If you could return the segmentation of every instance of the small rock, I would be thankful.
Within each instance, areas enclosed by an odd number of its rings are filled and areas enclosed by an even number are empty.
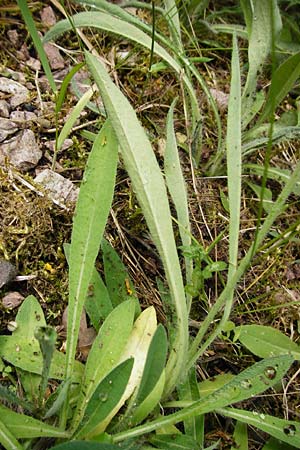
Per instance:
[[[17,307],[21,304],[24,299],[24,295],[23,297],[19,292],[8,292],[2,299],[2,304],[5,308],[9,308],[12,309]]]
[[[27,170],[36,166],[38,162],[42,156],[42,152],[40,150],[35,138],[34,133],[30,130],[26,129],[21,131],[15,136],[8,141],[4,143],[0,144],[0,164],[4,164],[6,159],[7,158],[11,164],[15,167],[20,170]]]
[[[18,124],[20,128],[24,126],[24,125],[28,125],[28,123],[37,121],[37,117],[35,113],[28,111],[13,111],[10,115],[10,119],[16,123],[17,126]]]
[[[11,79],[20,83],[23,85],[26,83],[26,78],[24,73],[15,71],[7,67],[5,69],[5,74],[9,74],[10,79]],[[3,74],[2,76],[4,76]]]
[[[0,91],[11,94],[12,96],[10,99],[10,104],[13,109],[29,100],[29,93],[28,89],[19,83],[10,79],[4,77],[0,77]]]
[[[41,64],[39,60],[35,58],[31,57],[26,60],[26,65],[32,69],[36,71],[42,70],[41,69]]]
[[[7,34],[10,41],[13,45],[14,46],[18,48],[20,44],[20,36],[16,29],[12,29],[14,30],[8,30]]]
[[[17,272],[17,271],[14,265],[9,262],[5,260],[0,260],[0,288],[2,288],[2,287],[10,282],[15,279]]]
[[[44,187],[49,193],[50,198],[55,201],[64,204],[70,202],[75,202],[78,195],[79,189],[74,187],[73,183],[59,174],[49,169],[45,169],[37,175],[34,181],[44,186]]]
[[[54,45],[50,43],[45,43],[44,45],[44,49],[48,58],[52,70],[63,69],[65,66],[65,61],[61,54],[60,53],[59,49]]]
[[[9,104],[4,100],[0,100],[0,116],[4,118],[9,118]]]
[[[30,57],[29,51],[26,43],[24,42],[21,47],[16,53],[18,58],[19,59],[24,62],[28,60]]]
[[[53,9],[50,7],[52,6],[47,6],[43,8],[40,14],[43,25],[50,28],[52,26],[56,23],[56,18]]]
[[[65,139],[60,149],[60,153],[61,152],[69,148],[73,145],[73,140],[68,138],[66,139]],[[49,150],[53,152],[55,149],[55,140],[51,140],[44,143],[45,147],[49,149]]]
[[[2,142],[9,136],[16,133],[18,130],[18,126],[12,121],[8,119],[0,117],[0,143]]]

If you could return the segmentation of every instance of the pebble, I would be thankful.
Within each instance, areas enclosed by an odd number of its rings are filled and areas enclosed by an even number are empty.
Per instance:
[[[15,108],[20,105],[28,101],[29,99],[29,92],[27,88],[18,82],[5,77],[0,77],[0,91],[2,92],[11,94],[10,103],[11,108]]]
[[[24,295],[23,297],[19,292],[14,291],[6,294],[2,299],[2,304],[5,308],[9,308],[12,309],[17,307],[21,304],[24,299]]]
[[[36,141],[34,133],[30,129],[26,129],[17,133],[17,135],[13,137],[8,141],[4,143],[0,144],[0,165],[4,165],[7,159],[15,168],[25,171],[35,167],[41,158],[42,157],[42,153]]]
[[[76,202],[78,195],[79,189],[75,187],[71,181],[65,178],[61,175],[49,169],[45,169],[36,176],[34,181],[42,185],[48,192],[51,199],[59,203],[65,204],[69,202]]]
[[[17,274],[17,271],[15,266],[9,262],[5,260],[0,260],[0,288],[1,288],[5,285],[14,280]]]

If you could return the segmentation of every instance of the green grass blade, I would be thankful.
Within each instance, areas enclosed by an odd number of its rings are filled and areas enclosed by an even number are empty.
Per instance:
[[[65,77],[62,83],[56,100],[55,113],[58,114],[61,110],[66,94],[69,85],[73,77],[84,65],[84,63],[80,63],[76,65],[75,65]]]
[[[174,129],[174,109],[176,101],[175,99],[170,108],[167,118],[167,125],[166,133],[167,131],[166,147],[164,155],[164,167],[166,183],[175,207],[179,224],[179,229],[182,245],[188,247],[191,245],[191,234],[189,216],[186,187],[181,168]],[[187,285],[191,281],[193,265],[191,258],[185,258],[186,278]],[[190,309],[190,305],[188,303],[188,310]]]
[[[78,118],[81,112],[89,101],[92,96],[94,92],[92,88],[89,89],[89,90],[84,93],[73,109],[63,127],[59,135],[56,146],[56,151],[59,151],[65,139],[66,139],[70,132],[74,124]]]
[[[198,103],[198,96],[191,83],[189,76],[185,76],[185,68],[194,76],[207,97],[209,103],[215,116],[217,126],[218,138],[218,142],[217,161],[223,156],[221,147],[222,139],[222,126],[216,103],[204,79],[200,74],[198,70],[183,53],[180,47],[174,46],[170,40],[156,31],[155,36],[156,42],[154,48],[154,52],[163,48],[157,44],[159,42],[173,54],[175,59],[176,64],[180,63],[180,72],[166,59],[162,53],[156,53],[161,57],[176,71],[185,85],[188,94],[190,98],[192,113],[192,119],[194,128],[196,127],[199,120],[201,120],[201,115]],[[125,22],[125,28],[127,23],[132,25],[145,33],[152,44],[152,39],[148,36],[151,36],[152,30],[151,26],[138,19],[134,16],[118,6],[102,0],[80,0],[79,3],[86,4],[97,7],[101,10],[106,12]],[[115,27],[114,32],[120,35],[120,27]],[[136,42],[144,45],[143,41],[141,38],[139,43],[138,39]],[[151,50],[149,42],[146,47]],[[148,5],[143,3],[143,7]],[[158,7],[154,9],[160,10]],[[50,29],[49,33],[53,32]],[[49,39],[47,34],[46,39]]]
[[[79,328],[80,319],[89,284],[100,245],[113,197],[118,157],[118,148],[114,133],[109,123],[107,121],[102,128],[95,141],[85,170],[74,217],[69,262],[69,289],[68,322],[66,353],[67,357],[66,379],[70,378],[73,371]]]
[[[138,121],[135,113],[128,101],[111,80],[103,66],[95,57],[86,52],[86,58],[88,66],[100,90],[102,98],[120,144],[122,155],[126,169],[130,177],[153,239],[162,259],[176,314],[176,338],[167,363],[167,385],[166,392],[172,390],[179,379],[185,372],[186,355],[188,343],[188,328],[187,313],[183,283],[172,226],[167,194],[163,178],[150,143],[145,132]]]
[[[237,447],[241,450],[248,450],[248,432],[247,423],[242,423],[241,421],[237,421],[235,427],[233,436],[234,440],[234,444],[232,445],[230,450],[236,450]]]
[[[39,56],[42,65],[46,76],[49,82],[51,88],[53,92],[57,92],[57,87],[53,76],[51,70],[41,39],[38,33],[33,19],[26,0],[17,0],[18,5],[22,14],[24,20],[31,36],[34,44]]]
[[[268,415],[260,414],[256,411],[248,412],[247,411],[233,408],[223,408],[217,410],[218,413],[231,418],[235,419],[253,426],[269,434],[279,440],[297,448],[300,448],[300,435],[299,422],[282,419]]]

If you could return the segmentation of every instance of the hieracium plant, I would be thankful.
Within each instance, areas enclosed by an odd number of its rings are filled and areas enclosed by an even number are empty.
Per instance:
[[[196,377],[195,365],[213,341],[227,327],[236,287],[275,221],[284,209],[289,195],[299,187],[300,162],[288,173],[276,172],[283,188],[257,230],[255,239],[243,258],[239,259],[239,243],[242,175],[247,155],[265,144],[270,152],[273,143],[299,133],[298,123],[288,130],[274,126],[274,111],[290,90],[300,73],[300,53],[295,53],[273,69],[272,80],[266,98],[256,90],[257,79],[267,58],[274,55],[274,45],[282,27],[281,17],[276,0],[241,0],[246,27],[230,26],[223,30],[232,34],[231,80],[226,135],[223,140],[220,115],[208,87],[185,50],[181,33],[181,19],[175,0],[165,0],[159,8],[152,2],[152,13],[161,15],[170,31],[168,38],[123,8],[103,0],[79,0],[84,10],[57,23],[45,36],[44,42],[55,39],[68,30],[81,31],[87,26],[118,35],[147,49],[162,60],[182,82],[186,112],[189,116],[192,136],[202,120],[197,92],[199,85],[207,96],[216,121],[218,136],[216,153],[207,166],[207,174],[220,173],[225,159],[228,188],[229,229],[228,234],[228,263],[209,261],[209,254],[193,247],[186,189],[179,158],[174,127],[175,100],[170,107],[166,120],[166,144],[163,173],[158,163],[150,141],[129,101],[114,83],[94,51],[84,50],[85,64],[99,91],[104,105],[106,119],[94,140],[84,173],[74,216],[71,243],[65,247],[69,268],[69,291],[66,354],[56,350],[56,331],[46,324],[42,308],[35,297],[29,295],[19,309],[11,335],[0,336],[0,354],[2,358],[2,372],[13,366],[24,393],[22,398],[13,390],[1,385],[0,393],[5,402],[0,407],[0,443],[6,449],[146,449],[205,449],[205,414],[214,413],[235,420],[235,439],[241,449],[248,449],[247,424],[272,436],[263,449],[279,449],[285,443],[296,448],[300,448],[300,424],[296,422],[234,406],[271,388],[277,389],[282,379],[300,355],[299,347],[283,334],[269,327],[246,325],[235,328],[235,338],[261,359],[237,375],[211,383],[209,390],[204,390]],[[123,263],[103,235],[113,199],[119,158],[126,170],[164,269],[166,285],[159,284],[168,324],[167,328],[157,322],[155,307],[150,306],[143,311]],[[189,335],[189,319],[193,294],[198,285],[217,271],[226,271],[226,282],[195,336]],[[58,92],[26,2],[17,0],[56,98],[58,115],[71,77],[83,64],[75,66],[67,76]],[[83,307],[97,333],[84,365],[76,359],[76,350]],[[95,90],[95,86],[81,98],[57,139],[56,152]],[[237,34],[247,40],[249,66],[245,87],[241,84],[240,63]],[[170,206],[171,201],[176,211],[178,232],[184,252],[184,266],[179,258]],[[200,2],[190,0],[186,11],[191,16],[201,13]],[[100,249],[103,260],[104,280],[94,267]],[[247,165],[253,173],[259,174],[259,166]],[[260,173],[266,179],[270,175],[266,166]],[[191,156],[197,165],[200,161],[195,151]],[[50,381],[55,387],[50,395],[47,389]],[[201,270],[201,261],[206,261],[206,273]],[[217,440],[209,448],[220,448]],[[265,189],[261,187],[262,204]]]

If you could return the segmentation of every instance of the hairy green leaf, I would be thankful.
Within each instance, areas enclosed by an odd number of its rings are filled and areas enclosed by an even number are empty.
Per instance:
[[[125,266],[115,250],[113,248],[104,238],[101,244],[101,248],[102,252],[104,265],[105,281],[110,298],[112,303],[114,307],[123,302],[130,299],[135,299],[138,307],[139,303],[135,291],[133,284],[130,278],[127,270]]]
[[[95,390],[101,381],[117,364],[122,355],[133,326],[135,303],[132,299],[122,303],[112,311],[103,324],[97,336],[89,353],[85,369],[84,379],[82,383],[81,390],[77,404],[77,409],[73,419],[73,430],[77,430],[76,429],[83,416],[85,409]]]
[[[122,155],[126,169],[130,177],[139,202],[141,206],[153,239],[157,247],[163,262],[173,302],[176,309],[176,340],[172,347],[167,366],[167,377],[166,393],[172,390],[185,371],[185,366],[188,338],[187,314],[182,276],[172,227],[170,210],[164,180],[149,141],[143,129],[138,121],[135,113],[128,101],[112,82],[102,64],[93,55],[86,53],[87,64],[100,90],[103,101],[121,146]]]
[[[114,191],[118,155],[117,141],[110,125],[107,121],[95,140],[84,174],[74,217],[69,262],[69,290],[68,323],[66,353],[67,357],[66,379],[70,378],[73,372],[74,360],[76,350],[80,319],[90,280],[111,205]]]
[[[299,422],[282,419],[254,411],[250,412],[233,408],[223,408],[221,409],[217,409],[217,412],[227,417],[230,417],[240,421],[256,427],[261,430],[282,441],[299,449],[300,447],[300,429]]]
[[[285,354],[291,354],[296,360],[300,360],[300,347],[289,338],[277,329],[268,326],[256,325],[243,325],[235,328],[235,337],[254,354],[262,358],[273,356],[277,356]]]
[[[45,422],[40,421],[24,414],[20,414],[13,411],[1,405],[0,406],[0,413],[2,422],[7,428],[17,439],[22,438],[32,438],[45,436],[46,437],[54,437],[61,438],[68,437],[68,433],[64,431],[50,425]]]
[[[78,433],[76,433],[76,438],[91,437],[93,436],[93,432],[97,427],[110,413],[118,403],[122,396],[126,388],[132,369],[134,361],[133,359],[128,359],[112,370],[98,386],[90,400],[87,406],[83,420]]]

